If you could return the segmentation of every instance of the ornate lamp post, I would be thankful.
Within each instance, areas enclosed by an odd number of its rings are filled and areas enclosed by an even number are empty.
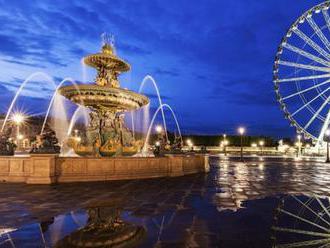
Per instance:
[[[326,155],[327,153],[326,159],[326,163],[329,163],[330,162],[329,153],[329,143],[330,133],[330,129],[327,129],[325,133],[326,145],[327,152]]]
[[[240,127],[238,128],[238,132],[240,135],[240,144],[241,148],[240,153],[240,158],[242,162],[243,160],[243,136],[245,132],[245,128],[244,127]]]

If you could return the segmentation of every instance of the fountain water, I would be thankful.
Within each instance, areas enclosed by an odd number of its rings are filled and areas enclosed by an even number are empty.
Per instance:
[[[143,132],[146,133],[147,133],[149,127],[150,117],[150,103],[148,104],[147,105],[143,107],[143,119],[142,121],[143,125],[142,123]]]
[[[135,139],[135,127],[134,120],[135,120],[134,116],[134,112],[132,111],[130,112],[131,122],[131,126],[133,138]]]
[[[152,119],[151,120],[147,133],[145,141],[142,152],[145,154],[147,151],[152,128],[154,124],[156,118],[159,112],[160,111],[164,111],[163,107],[164,108],[165,107],[170,110],[173,117],[175,121],[177,128],[181,141],[182,143],[182,139],[181,130],[178,121],[174,112],[172,108],[167,104],[163,104],[159,106],[154,114]]]
[[[87,127],[89,120],[89,113],[87,108],[83,106],[79,106],[75,111],[71,118],[71,119],[67,133],[67,137],[69,137],[71,135],[73,127],[74,127],[78,120],[82,117],[84,118],[84,123],[86,127]]]
[[[138,92],[141,93],[143,89],[144,85],[145,87],[146,82],[151,82],[154,88],[157,95],[158,100],[159,104],[159,106],[162,106],[162,100],[160,94],[159,89],[156,83],[156,82],[152,76],[148,75],[146,75],[141,84]],[[161,108],[161,112],[163,121],[163,124],[167,141],[168,141],[167,128],[165,116],[163,108]]]
[[[52,107],[54,102],[55,98],[59,98],[58,93],[58,89],[66,82],[70,82],[78,89],[76,82],[71,78],[67,77],[69,78],[64,78],[59,84],[56,88],[54,93],[48,106],[46,114],[44,120],[41,130],[40,134],[42,135],[44,131],[44,129]],[[63,105],[63,103],[60,104]]]
[[[83,82],[87,82],[87,67],[85,63],[84,62],[84,58],[82,58],[81,61],[82,75],[82,80]]]
[[[56,85],[53,79],[47,74],[43,72],[35,72],[25,79],[17,91],[12,101],[6,114],[5,119],[1,128],[1,130],[0,132],[2,133],[10,115],[15,104],[22,91],[28,83],[29,82],[34,78],[38,76],[42,76],[42,77],[46,78],[47,81],[52,83],[52,84],[56,89]]]
[[[51,111],[51,115],[54,116],[52,123],[52,127],[55,132],[59,142],[61,145],[65,141],[68,128],[69,128],[67,110],[66,112],[66,107],[65,103],[66,99],[62,96],[56,92],[53,105],[55,105],[54,106]]]

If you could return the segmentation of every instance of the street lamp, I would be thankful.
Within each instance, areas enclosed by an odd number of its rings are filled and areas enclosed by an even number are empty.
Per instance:
[[[325,139],[326,137],[326,141],[327,147],[326,145],[327,153],[326,162],[328,163],[330,162],[329,153],[329,143],[330,133],[330,129],[327,129],[325,132],[325,137],[326,135]]]
[[[11,119],[14,123],[16,126],[16,136],[17,148],[20,149],[20,140],[22,140],[23,135],[20,134],[20,126],[25,122],[26,118],[26,117],[23,113],[17,112],[12,114]]]
[[[226,134],[223,134],[223,142],[222,140],[223,149],[225,156],[227,156],[227,152],[226,147],[228,144],[229,143],[227,139],[225,138],[227,137]]]
[[[265,141],[261,140],[260,139],[259,144],[261,151],[261,157],[263,154],[263,150],[264,142]]]
[[[162,133],[163,129],[161,125],[157,125],[155,128],[155,130],[158,134]]]
[[[297,148],[298,146],[297,157],[299,157],[301,156],[301,143],[302,145],[301,140],[302,136],[299,134],[297,137],[298,142],[297,140],[296,144]]]
[[[187,144],[191,151],[192,149],[193,151],[193,144],[191,140],[192,139],[187,139],[186,144],[187,142]]]
[[[229,145],[229,141],[227,140],[225,140],[224,143],[224,151],[226,157],[227,155],[227,146]]]
[[[243,136],[245,132],[245,128],[244,127],[240,127],[238,128],[238,132],[240,135],[240,143],[241,147],[240,156],[242,162],[243,160]]]

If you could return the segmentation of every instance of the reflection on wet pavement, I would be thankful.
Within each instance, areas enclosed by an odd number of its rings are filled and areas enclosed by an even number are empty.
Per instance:
[[[144,239],[140,242],[139,247],[152,247],[156,245],[165,247],[271,247],[271,240],[274,209],[279,205],[279,195],[312,195],[329,196],[330,184],[330,166],[324,163],[312,161],[300,161],[272,159],[256,160],[250,160],[244,163],[222,158],[210,158],[211,170],[208,174],[193,175],[179,178],[172,178],[96,183],[64,184],[53,186],[42,186],[15,184],[0,184],[0,247],[39,247],[52,246],[78,229],[86,227],[88,223],[88,207],[96,203],[105,201],[109,202],[119,199],[117,207],[121,209],[120,219],[135,226],[143,226],[147,233]]]

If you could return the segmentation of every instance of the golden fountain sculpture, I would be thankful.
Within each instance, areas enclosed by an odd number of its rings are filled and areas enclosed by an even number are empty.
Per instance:
[[[107,37],[103,38],[103,44],[101,52],[84,57],[84,63],[96,69],[97,73],[95,84],[82,84],[75,86],[64,86],[59,89],[59,93],[74,103],[88,107],[91,111],[90,114],[90,120],[86,132],[86,137],[81,141],[72,137],[68,141],[68,145],[74,149],[77,154],[82,155],[107,156],[128,155],[132,155],[138,152],[142,147],[142,141],[136,141],[131,131],[124,125],[124,112],[136,110],[149,103],[149,99],[145,96],[126,89],[120,88],[120,84],[118,79],[119,73],[130,71],[130,65],[115,55],[112,43]]]

